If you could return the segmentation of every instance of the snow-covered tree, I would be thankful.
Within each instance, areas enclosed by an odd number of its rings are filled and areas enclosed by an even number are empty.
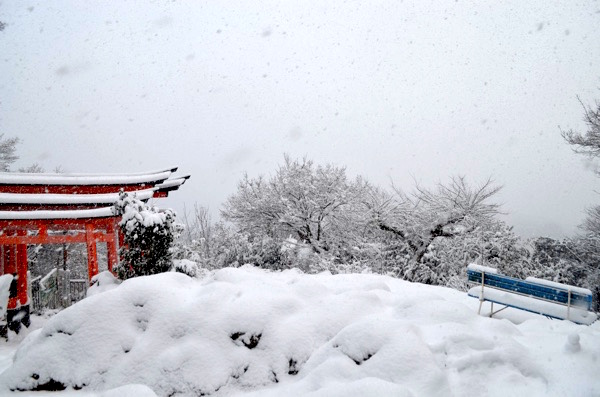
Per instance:
[[[578,281],[578,285],[586,287],[592,290],[594,294],[594,310],[600,313],[600,234],[596,233],[586,233],[588,234],[578,236],[573,240],[574,244],[574,250],[583,268],[583,273]]]
[[[477,263],[496,268],[503,274],[521,278],[525,277],[528,264],[529,251],[523,247],[519,238],[505,222],[495,221],[483,224],[471,233],[464,233],[449,237],[441,237],[436,239],[434,243],[430,245],[422,263],[415,263],[411,266],[417,267],[426,266],[436,276],[429,276],[435,279],[435,284],[443,285],[462,290],[466,289],[466,268],[469,263]]]
[[[238,185],[238,191],[228,198],[221,215],[236,225],[241,232],[246,232],[252,235],[264,235],[282,241],[291,234],[310,246],[317,253],[329,252],[339,240],[339,234],[351,230],[348,225],[353,219],[351,210],[364,192],[366,183],[361,180],[349,181],[346,176],[345,169],[329,164],[324,166],[318,165],[307,159],[293,160],[286,155],[283,164],[269,180],[262,177],[252,179],[246,175]]]
[[[172,265],[171,260],[172,256],[171,249],[178,227],[175,223],[175,214],[171,209],[162,210],[150,206],[136,198],[134,194],[121,192],[119,200],[114,206],[116,214],[123,217],[119,225],[124,237],[124,247],[120,247],[121,262],[115,270],[120,279],[125,279],[138,276],[154,274],[169,271]]]
[[[477,187],[470,187],[464,177],[453,177],[448,184],[439,184],[433,189],[427,189],[417,185],[412,193],[406,193],[394,187],[395,194],[389,194],[380,190],[374,190],[365,203],[370,212],[373,224],[378,228],[404,243],[408,250],[411,261],[417,263],[422,262],[425,255],[436,238],[451,238],[468,233],[472,233],[482,226],[491,223],[499,212],[499,205],[489,201],[500,189],[489,180]]]
[[[529,242],[532,248],[532,253],[529,268],[529,275],[554,281],[574,285],[581,285],[581,281],[586,271],[582,258],[578,255],[575,242],[571,239],[557,240],[547,237],[539,237],[533,239]]]

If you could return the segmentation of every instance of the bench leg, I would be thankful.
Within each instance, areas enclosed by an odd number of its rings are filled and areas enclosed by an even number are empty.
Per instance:
[[[493,311],[493,306],[492,307],[492,311],[490,313],[489,317],[491,318],[493,315],[498,313],[508,308],[508,306],[506,306],[496,311]],[[491,304],[493,305],[493,303]]]
[[[480,298],[479,296],[480,303],[478,311],[478,315],[480,315],[482,306],[484,299],[484,286],[485,274],[483,271],[481,274],[481,287]]]

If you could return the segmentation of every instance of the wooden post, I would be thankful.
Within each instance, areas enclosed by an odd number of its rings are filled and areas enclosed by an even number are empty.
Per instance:
[[[117,266],[119,261],[118,252],[118,247],[117,249],[119,235],[118,226],[116,220],[113,220],[112,224],[107,229],[107,234],[112,236],[112,241],[107,242],[107,251],[108,256],[107,260],[108,264],[108,271],[113,272],[113,268]]]
[[[114,241],[110,242],[107,242],[107,250],[108,258],[107,256],[108,267],[108,271],[113,272],[113,268],[117,266],[118,262],[118,255],[117,253],[116,242]]]
[[[17,275],[18,279],[17,286],[17,306],[23,306],[28,304],[27,285],[27,272],[28,268],[27,257],[27,244],[17,244],[16,247],[16,255]],[[17,233],[18,236],[26,236],[28,231],[24,230],[18,230]]]
[[[567,310],[567,320],[570,320],[570,316],[571,298],[571,290],[569,287],[568,291],[568,295]]]
[[[18,320],[15,320],[28,327],[31,325],[30,318],[30,311],[28,291],[28,272],[27,249],[27,244],[17,244],[15,249],[16,253],[17,278],[17,306]],[[27,237],[27,230],[17,230],[17,236],[22,237]],[[20,325],[18,325],[16,331],[20,330]]]
[[[62,245],[63,263],[63,270],[67,270],[68,250],[67,252],[66,245],[66,243],[63,243]]]
[[[86,240],[88,263],[88,281],[91,281],[92,277],[98,274],[98,270],[97,247],[96,242],[93,234],[94,232],[94,225],[87,222],[85,226],[86,234]]]
[[[12,274],[14,277],[13,281],[11,285],[9,298],[8,302],[7,309],[12,310],[18,309],[17,308],[17,275],[16,246],[11,244],[4,246],[4,256],[5,274]],[[14,234],[8,231],[5,234],[10,236]]]
[[[120,249],[125,247],[124,237],[123,233],[119,227],[117,227],[118,245],[118,247],[119,251]],[[122,260],[123,259],[121,255],[118,260]]]
[[[69,271],[68,269],[64,271],[64,275],[63,279],[64,287],[63,291],[64,291],[63,295],[64,299],[64,307],[67,307],[71,305],[72,301],[71,289],[70,282],[71,278],[70,273],[70,269]]]
[[[482,269],[481,274],[482,274],[481,285],[481,291],[479,299],[480,302],[478,311],[478,315],[480,315],[481,310],[484,299],[484,285],[485,273]]]

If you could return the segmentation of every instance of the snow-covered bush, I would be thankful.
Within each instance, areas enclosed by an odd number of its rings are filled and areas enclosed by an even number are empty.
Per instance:
[[[546,237],[539,237],[529,241],[532,253],[527,271],[527,275],[548,280],[572,285],[581,284],[577,281],[582,278],[584,272],[580,262],[580,259],[575,252],[575,242],[568,240],[561,241]]]
[[[91,285],[86,294],[89,297],[97,294],[103,292],[116,288],[121,282],[109,271],[104,271],[94,276],[91,280]]]
[[[186,259],[179,259],[177,260],[173,260],[173,270],[177,272],[185,274],[191,277],[196,277],[200,273],[199,268],[196,262]]]
[[[581,285],[593,291],[594,295],[594,310],[600,313],[600,235],[597,233],[588,233],[575,239],[574,240],[574,249],[577,256],[581,261],[582,265],[580,266],[584,273],[581,277],[583,281]]]
[[[172,265],[171,261],[172,257],[171,248],[178,229],[175,223],[175,214],[171,209],[162,210],[150,206],[139,200],[134,195],[121,191],[119,200],[114,206],[116,214],[123,216],[119,225],[124,237],[124,247],[120,248],[121,261],[115,270],[119,278],[124,279],[138,276],[154,274],[169,271]]]

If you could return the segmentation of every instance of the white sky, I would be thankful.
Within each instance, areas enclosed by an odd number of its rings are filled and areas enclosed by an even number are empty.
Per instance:
[[[0,33],[0,133],[21,138],[19,167],[38,162],[49,171],[58,165],[70,172],[119,172],[153,170],[176,165],[193,178],[163,203],[180,211],[195,202],[210,207],[216,216],[226,196],[234,192],[244,170],[253,175],[273,173],[284,154],[347,166],[350,175],[361,174],[378,185],[410,188],[413,178],[427,186],[461,173],[478,182],[490,176],[505,187],[500,198],[508,215],[506,219],[521,235],[548,235],[558,237],[575,232],[585,208],[598,202],[599,182],[582,156],[575,155],[561,137],[559,127],[584,130],[578,94],[587,105],[600,98],[600,2],[596,1],[446,1],[301,1],[123,2],[67,1],[37,2],[0,0],[0,20],[7,25]]]

